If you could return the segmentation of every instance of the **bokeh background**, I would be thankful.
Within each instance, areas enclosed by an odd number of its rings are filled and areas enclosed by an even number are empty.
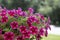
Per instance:
[[[0,5],[3,7],[5,7],[9,9],[18,9],[16,8],[20,7],[24,10],[27,10],[28,7],[33,7],[35,11],[35,12],[39,12],[45,15],[46,16],[50,16],[52,22],[51,23],[51,24],[58,25],[59,27],[60,23],[60,0],[0,0]]]
[[[2,6],[2,8],[6,7],[8,9],[18,9],[16,8],[20,7],[24,10],[26,10],[30,7],[31,7],[35,10],[36,14],[37,12],[41,13],[45,16],[48,17],[46,16],[50,16],[51,22],[51,26],[55,25],[54,26],[57,28],[58,26],[60,30],[60,0],[0,0],[0,6]],[[60,40],[60,36],[56,35],[53,35],[51,34],[47,37],[49,38],[45,38],[42,40]],[[59,32],[57,29],[56,30]],[[52,29],[53,29],[53,28],[52,27]],[[54,28],[54,30],[55,30],[55,29]],[[57,32],[56,31],[56,33],[57,33]]]

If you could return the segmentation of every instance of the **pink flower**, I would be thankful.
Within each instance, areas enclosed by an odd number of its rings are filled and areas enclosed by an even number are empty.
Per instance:
[[[30,31],[27,30],[22,34],[24,38],[30,38]]]
[[[50,29],[51,31],[51,28],[49,24],[50,23],[45,23],[46,25],[45,29],[47,30]]]
[[[46,22],[45,33],[46,38],[48,35],[48,29],[52,30],[51,29],[51,28],[48,22],[47,24]]]
[[[37,34],[38,30],[39,29],[35,26],[31,26],[30,28],[30,32],[34,35]]]
[[[16,12],[18,15],[21,11],[20,10],[16,10]]]
[[[27,19],[27,23],[29,27],[32,26],[32,23],[28,20]]]
[[[17,29],[18,27],[18,23],[15,21],[14,21],[10,23],[11,28],[13,29]]]
[[[8,21],[8,17],[7,16],[3,16],[1,20],[2,24],[3,23]]]
[[[22,15],[22,11],[16,10],[17,15],[20,16]]]
[[[6,16],[7,12],[6,14],[6,9],[3,9],[1,13],[0,14],[2,16]]]
[[[13,10],[8,10],[8,14],[11,16],[14,16],[15,14]]]
[[[22,13],[22,9],[20,8],[19,7],[18,10],[16,10],[17,15],[21,16],[19,15]]]
[[[47,24],[46,22],[45,33],[46,38],[48,35],[48,29],[52,30],[51,29],[51,28],[48,22]]]
[[[18,10],[21,11],[22,11],[22,8],[18,7]]]
[[[6,16],[6,13],[4,12],[0,14],[2,16]]]
[[[7,13],[7,9],[5,7],[2,11],[2,13]]]
[[[40,28],[39,32],[42,37],[44,34],[44,28]]]
[[[0,34],[2,34],[2,29],[0,27]]]
[[[28,19],[28,21],[32,22],[36,22],[37,20],[38,19],[34,16],[30,16]]]
[[[44,28],[39,28],[41,29],[37,32],[36,36],[36,40],[40,40],[44,34]]]
[[[4,35],[4,40],[13,40],[14,38],[14,33],[12,32],[6,32]]]
[[[20,32],[23,33],[27,30],[25,26],[21,25],[23,26],[20,26]]]
[[[33,8],[28,8],[29,13],[33,14],[32,13],[34,12]]]
[[[23,36],[19,36],[18,35],[17,40],[24,40]]]
[[[45,19],[43,15],[41,13],[40,16],[41,20],[44,20]]]
[[[24,16],[24,17],[28,14],[24,11],[20,11],[22,12],[18,13],[19,16]]]
[[[36,36],[36,40],[40,40],[41,39],[41,35],[38,33]]]

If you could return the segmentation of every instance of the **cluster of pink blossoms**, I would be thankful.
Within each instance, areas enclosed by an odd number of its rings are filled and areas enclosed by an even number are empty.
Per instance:
[[[1,7],[0,12],[0,24],[4,24],[7,25],[8,21],[9,23],[9,25],[7,27],[5,26],[3,29],[1,25],[0,29],[0,33],[1,35],[4,30],[5,32],[5,33],[3,34],[4,40],[23,40],[30,39],[28,40],[32,39],[33,40],[34,39],[39,40],[44,36],[46,36],[47,38],[48,32],[47,30],[50,29],[51,31],[50,25],[49,27],[50,22],[50,18],[48,16],[47,18],[42,15],[43,14],[37,13],[33,14],[34,12],[33,8],[28,8],[28,11],[24,11],[20,8],[19,8],[16,10],[17,9],[9,10],[5,8],[3,10]],[[15,29],[17,32],[15,32],[19,35],[15,36],[17,35],[14,33]],[[5,28],[10,30],[8,31],[5,31],[4,29]],[[15,19],[12,21],[10,20]]]

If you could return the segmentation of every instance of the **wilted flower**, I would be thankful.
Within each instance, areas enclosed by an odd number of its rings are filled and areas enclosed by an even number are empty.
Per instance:
[[[24,40],[23,36],[19,36],[18,35],[17,40]]]
[[[48,34],[48,29],[52,30],[51,29],[51,28],[49,24],[50,23],[44,23],[46,24],[45,29],[45,34],[46,38]]]
[[[48,31],[46,29],[45,34],[46,38],[48,35]]]
[[[30,28],[30,32],[34,35],[38,32],[38,28],[35,26],[31,26]]]
[[[11,28],[13,29],[17,29],[18,27],[18,22],[14,21],[10,23]]]
[[[8,21],[8,17],[7,16],[3,16],[1,19],[2,24],[3,23]]]
[[[51,28],[49,24],[50,23],[45,23],[46,27],[45,25],[45,35],[47,38],[48,34],[48,29],[52,30],[51,29]]]
[[[13,40],[14,38],[14,33],[12,32],[6,32],[4,35],[4,40]]]
[[[50,23],[45,23],[46,25],[45,29],[47,30],[50,29],[51,31],[51,28],[49,24]]]

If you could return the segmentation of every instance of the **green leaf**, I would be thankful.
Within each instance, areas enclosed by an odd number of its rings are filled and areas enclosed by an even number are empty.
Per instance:
[[[10,31],[10,29],[9,28],[5,28],[5,29],[2,30],[6,32]]]
[[[27,38],[26,38],[25,40],[31,40]]]

